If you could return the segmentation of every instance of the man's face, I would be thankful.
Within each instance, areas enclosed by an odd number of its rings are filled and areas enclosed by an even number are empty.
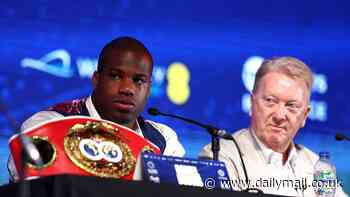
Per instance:
[[[251,98],[252,104],[252,110],[251,125],[257,136],[266,146],[277,152],[283,153],[287,150],[298,130],[304,126],[308,113],[310,109],[308,103],[309,96],[307,87],[303,81],[299,79],[296,80],[291,78],[284,74],[276,72],[271,72],[262,77],[257,88],[252,94]]]
[[[98,112],[102,118],[124,125],[130,128],[135,128],[135,121],[138,115],[143,111],[150,89],[152,68],[150,60],[145,54],[141,54],[130,51],[124,51],[113,49],[107,51],[103,62],[104,66],[101,72],[95,72],[93,76],[94,92],[92,98]]]

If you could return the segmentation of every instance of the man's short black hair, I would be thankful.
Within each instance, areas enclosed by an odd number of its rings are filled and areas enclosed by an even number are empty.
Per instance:
[[[97,71],[100,72],[102,71],[104,65],[104,61],[107,50],[108,51],[112,49],[115,49],[123,51],[132,51],[141,54],[145,54],[149,58],[151,65],[152,68],[153,66],[153,60],[152,56],[149,51],[142,42],[134,38],[126,36],[122,37],[119,37],[114,39],[105,45],[101,51],[99,56],[98,61]]]

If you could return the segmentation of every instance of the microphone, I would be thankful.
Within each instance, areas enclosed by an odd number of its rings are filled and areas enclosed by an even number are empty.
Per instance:
[[[43,163],[40,152],[36,146],[29,137],[23,134],[20,134],[20,140],[23,147],[23,151],[22,156],[23,156],[25,161],[30,161],[35,164],[35,166],[41,167],[42,165],[43,167]]]
[[[203,124],[194,120],[193,120],[176,115],[160,112],[158,109],[154,108],[149,108],[148,111],[149,114],[155,116],[160,115],[174,118],[179,119],[184,121],[201,127],[206,129],[210,134],[226,139],[232,140],[233,138],[231,134],[225,130],[214,127],[209,125]]]
[[[25,177],[27,169],[27,162],[31,162],[35,164],[35,165],[39,167],[43,166],[43,162],[40,153],[37,148],[29,137],[22,133],[19,133],[19,137],[21,145],[22,145],[21,156],[21,160],[18,174],[19,178],[19,180],[21,180],[19,187],[19,196],[22,197],[31,196],[31,185],[25,181]]]
[[[159,115],[162,113],[160,112],[155,108],[149,108],[148,111],[149,114],[154,116]]]
[[[341,141],[345,140],[346,141],[350,141],[350,138],[345,135],[341,133],[336,133],[335,138],[337,141]]]

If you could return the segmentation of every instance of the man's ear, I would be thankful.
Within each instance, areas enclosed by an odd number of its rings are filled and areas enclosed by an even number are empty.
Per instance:
[[[302,123],[301,127],[304,127],[306,123],[307,118],[311,110],[311,106],[309,105],[308,104],[307,110],[306,110],[304,115],[304,119]]]
[[[250,101],[249,116],[253,115],[252,114],[252,110],[254,102],[254,98],[255,100],[254,96],[255,97],[253,92],[251,92],[250,95]]]
[[[95,71],[93,74],[92,78],[93,88],[95,89],[96,88],[99,81],[99,78],[100,76],[98,71]]]
[[[150,82],[147,94],[146,97],[148,101],[148,97],[149,98],[151,94],[151,91],[152,87],[151,89],[152,85],[152,81],[150,81]]]

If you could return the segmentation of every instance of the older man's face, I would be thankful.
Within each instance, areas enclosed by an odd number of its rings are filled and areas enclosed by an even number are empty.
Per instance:
[[[284,74],[276,72],[272,72],[265,75],[260,81],[256,90],[252,94],[251,98],[252,104],[252,111],[251,126],[260,140],[268,147],[277,152],[283,153],[287,150],[298,130],[304,126],[308,113],[310,109],[308,104],[309,96],[308,90],[305,83],[299,79],[294,79]]]

